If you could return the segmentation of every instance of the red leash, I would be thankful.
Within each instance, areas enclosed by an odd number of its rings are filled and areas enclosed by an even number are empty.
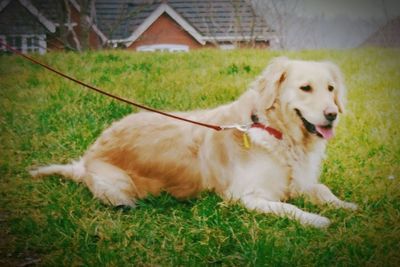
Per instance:
[[[123,98],[104,91],[91,85],[85,83],[72,77],[65,74],[51,67],[32,58],[15,49],[7,44],[5,44],[0,41],[0,45],[4,46],[9,50],[18,55],[28,60],[45,68],[50,71],[59,75],[74,82],[99,93],[115,99],[121,101],[139,108],[145,110],[160,114],[169,117],[179,120],[209,128],[214,130],[219,131],[223,129],[221,126],[213,125],[195,121],[177,116],[164,112],[142,105]]]
[[[264,125],[258,122],[254,123],[249,127],[237,125],[225,126],[221,126],[209,124],[204,123],[184,118],[154,109],[131,101],[123,98],[104,91],[91,85],[85,83],[72,77],[65,74],[35,59],[28,56],[8,45],[0,41],[0,45],[4,46],[9,50],[18,55],[34,63],[43,67],[52,72],[92,90],[112,98],[134,106],[139,108],[145,110],[159,114],[165,116],[179,120],[205,127],[218,131],[229,129],[236,129],[240,131],[245,132],[250,128],[260,128],[266,131],[272,135],[276,138],[280,140],[282,139],[282,133],[274,128]]]

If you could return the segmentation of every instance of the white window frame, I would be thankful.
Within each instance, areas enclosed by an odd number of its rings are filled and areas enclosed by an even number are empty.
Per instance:
[[[231,50],[236,49],[236,46],[233,44],[220,44],[219,47],[221,50]]]
[[[12,34],[10,35],[0,35],[0,38],[4,41],[2,42],[7,43],[7,38],[13,38],[20,37],[21,39],[21,47],[14,47],[13,45],[13,48],[20,50],[22,53],[37,52],[40,54],[45,54],[46,52],[47,47],[46,36],[45,34]],[[28,38],[34,38],[38,39],[37,46],[34,45],[28,46]],[[3,51],[7,51],[5,47],[1,47],[2,52]],[[31,49],[31,51],[27,50]]]
[[[154,52],[158,51],[163,52],[188,52],[189,50],[189,46],[185,45],[177,44],[155,44],[153,45],[143,45],[136,48],[136,51],[145,52]]]

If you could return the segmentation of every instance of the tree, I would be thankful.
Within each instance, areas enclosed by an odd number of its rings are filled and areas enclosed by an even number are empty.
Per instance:
[[[263,16],[268,25],[270,25],[275,31],[277,38],[276,42],[279,49],[288,49],[290,42],[289,32],[290,28],[297,25],[298,21],[296,21],[297,16],[295,16],[298,12],[298,0],[253,0],[253,4],[258,14]]]
[[[62,1],[56,1],[53,3],[56,7],[57,13],[57,19],[58,30],[53,36],[65,49],[77,51],[81,52],[89,49],[90,45],[89,38],[91,29],[95,20],[95,10],[94,8],[95,0],[78,0],[76,1],[64,0]]]

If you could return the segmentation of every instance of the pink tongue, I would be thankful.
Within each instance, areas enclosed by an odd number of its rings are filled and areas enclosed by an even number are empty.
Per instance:
[[[322,135],[323,138],[328,140],[329,139],[333,137],[334,135],[334,133],[333,128],[330,128],[319,126],[316,125],[316,129],[318,133]]]

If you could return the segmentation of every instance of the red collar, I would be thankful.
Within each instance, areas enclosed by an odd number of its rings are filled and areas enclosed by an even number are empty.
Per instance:
[[[256,122],[251,125],[251,128],[258,128],[262,129],[266,131],[270,134],[272,135],[279,140],[282,140],[283,133],[278,130],[274,128],[270,127],[258,122]]]

